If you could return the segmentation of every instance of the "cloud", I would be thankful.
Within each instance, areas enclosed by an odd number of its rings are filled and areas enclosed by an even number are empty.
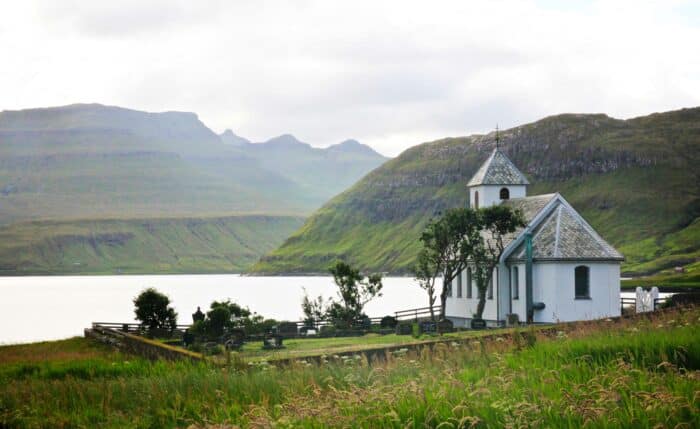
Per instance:
[[[313,145],[326,146],[352,136],[391,156],[427,139],[489,131],[498,123],[504,128],[560,112],[603,112],[622,118],[700,104],[700,54],[694,43],[700,39],[700,14],[691,2],[570,2],[530,1],[439,2],[375,1],[332,2],[318,1],[289,2],[161,1],[66,1],[12,2],[2,6],[0,49],[9,66],[0,68],[0,108],[9,109],[93,101],[155,111],[170,110],[196,111],[204,122],[217,131],[229,128],[257,142],[289,131]]]

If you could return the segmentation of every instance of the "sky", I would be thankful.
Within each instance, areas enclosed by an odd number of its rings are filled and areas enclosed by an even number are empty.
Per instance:
[[[0,1],[0,111],[93,102],[149,111],[191,111],[217,133],[229,128],[241,136],[259,142],[287,132],[314,146],[324,147],[352,137],[393,157],[412,145],[440,138],[490,132],[498,125],[502,130],[558,113],[604,113],[620,119],[700,105],[700,1],[417,1],[264,1],[90,0]]]

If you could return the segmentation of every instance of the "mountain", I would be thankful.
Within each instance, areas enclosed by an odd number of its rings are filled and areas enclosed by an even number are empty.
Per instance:
[[[602,114],[563,114],[501,132],[501,148],[530,180],[529,195],[560,192],[600,233],[626,256],[623,272],[629,275],[640,275],[679,265],[692,270],[700,270],[700,134],[700,108],[692,108],[620,121]],[[265,256],[252,268],[255,273],[325,272],[334,259],[343,259],[370,271],[409,273],[419,247],[418,236],[431,217],[451,207],[464,206],[468,201],[466,183],[495,146],[494,133],[456,138],[448,138],[412,147],[367,175],[356,184],[321,207],[279,248]]]
[[[80,104],[61,107],[0,112],[0,224],[39,219],[64,219],[93,217],[194,216],[238,213],[307,214],[387,159],[378,154],[340,154],[314,148],[289,136],[282,136],[262,144],[251,144],[229,131],[220,136],[211,131],[192,113],[174,112],[152,113],[95,104]]]
[[[221,139],[224,143],[230,144],[238,147],[245,146],[251,143],[248,139],[239,136],[235,134],[229,129],[227,129],[220,135]]]
[[[99,104],[78,104],[59,107],[0,112],[0,225],[5,227],[4,233],[20,237],[24,246],[42,246],[28,239],[26,222],[36,222],[50,245],[44,251],[65,254],[72,253],[83,240],[50,240],[50,222],[64,221],[81,231],[75,232],[79,237],[112,233],[115,223],[102,221],[120,220],[139,223],[138,219],[203,219],[230,217],[227,223],[248,222],[247,218],[232,215],[268,215],[283,217],[292,214],[292,219],[280,220],[281,227],[275,229],[278,241],[270,239],[267,243],[279,244],[297,225],[299,217],[307,214],[387,159],[379,155],[358,157],[354,154],[324,155],[327,151],[294,141],[283,144],[252,144],[228,131],[219,136],[204,125],[194,113],[178,112],[151,113]],[[270,249],[251,243],[237,243],[231,235],[231,247],[250,247],[262,252]],[[28,260],[14,261],[26,267],[44,266],[27,255]],[[0,254],[11,247],[6,241],[0,244]],[[6,259],[0,258],[0,267],[9,270]],[[59,260],[57,255],[44,255],[46,260]],[[177,235],[174,222],[164,222],[174,227],[169,232]],[[117,240],[113,246],[130,246]],[[186,246],[189,240],[183,236],[181,245]],[[220,269],[225,270],[233,266],[223,264]],[[317,171],[318,175],[310,175],[308,170]],[[120,262],[115,260],[113,266],[118,267]]]
[[[246,155],[253,158],[265,169],[271,171],[296,184],[301,190],[302,197],[297,197],[297,201],[304,198],[317,208],[333,196],[343,191],[352,185],[365,174],[377,167],[388,159],[364,145],[345,142],[324,149],[315,147],[300,141],[292,135],[286,134],[271,139],[264,142],[247,145],[244,150]]]

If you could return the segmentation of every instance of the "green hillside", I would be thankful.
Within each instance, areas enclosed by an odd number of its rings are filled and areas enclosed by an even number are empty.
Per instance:
[[[501,148],[528,177],[533,184],[528,191],[530,195],[558,191],[609,241],[625,254],[624,274],[641,275],[680,265],[697,274],[700,267],[700,223],[697,219],[700,213],[700,107],[618,121],[605,115],[559,115],[501,132]],[[448,208],[467,204],[466,183],[493,148],[495,135],[491,134],[445,139],[413,147],[367,175],[353,187],[330,201],[309,218],[305,224],[278,249],[265,256],[252,270],[259,273],[323,272],[335,258],[342,258],[369,270],[405,273],[409,271],[418,249],[418,235],[431,216]]]
[[[194,113],[174,112],[152,113],[96,104],[78,104],[69,106],[0,112],[0,266],[3,273],[219,272],[241,271],[277,245],[301,224],[299,216],[307,215],[387,159],[364,145],[346,143],[320,150],[286,135],[261,144],[251,144],[229,132],[218,136],[203,124]],[[277,217],[239,217],[231,215],[257,215],[262,213]]]
[[[167,218],[55,221],[36,221],[0,227],[0,275],[37,274],[103,274],[126,273],[206,273],[241,272],[266,252],[275,248],[293,231],[303,223],[303,217],[278,217],[250,215],[206,218]]]

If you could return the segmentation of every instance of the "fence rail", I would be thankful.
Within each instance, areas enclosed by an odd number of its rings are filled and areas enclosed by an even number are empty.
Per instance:
[[[394,313],[394,317],[398,320],[417,320],[420,318],[430,317],[431,313],[431,307],[420,307],[422,308],[417,308],[405,310],[397,311]],[[433,313],[438,314],[440,313],[440,306],[433,306]]]

